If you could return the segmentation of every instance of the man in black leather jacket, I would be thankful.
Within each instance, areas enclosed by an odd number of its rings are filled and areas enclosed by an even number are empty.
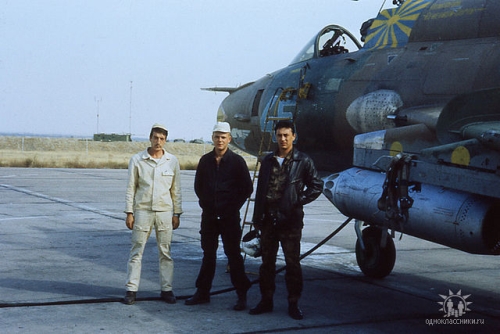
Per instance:
[[[260,169],[256,195],[253,219],[254,227],[261,231],[262,263],[259,272],[261,299],[257,306],[250,310],[250,314],[255,315],[273,311],[273,297],[275,289],[276,258],[280,242],[285,257],[286,265],[285,279],[288,292],[288,312],[291,317],[298,320],[303,318],[302,312],[298,306],[298,301],[301,295],[303,287],[302,272],[300,262],[300,244],[302,233],[304,212],[303,206],[313,201],[322,193],[323,183],[319,177],[311,158],[293,147],[293,143],[296,137],[293,123],[289,121],[280,121],[276,124],[275,131],[278,142],[278,150],[266,156],[263,160]]]

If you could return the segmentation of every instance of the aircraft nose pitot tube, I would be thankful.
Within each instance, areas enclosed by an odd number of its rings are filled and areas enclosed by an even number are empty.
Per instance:
[[[500,226],[499,222],[500,212],[500,204],[491,198],[439,187],[425,184],[421,184],[421,192],[411,192],[410,196],[415,200],[408,212],[408,220],[397,226],[389,226],[389,228],[420,238],[474,254],[495,255],[500,255]],[[382,194],[385,174],[360,168],[353,168],[324,178],[324,194],[338,209],[344,215],[378,226],[388,226],[388,222],[384,211],[379,210],[377,204]]]

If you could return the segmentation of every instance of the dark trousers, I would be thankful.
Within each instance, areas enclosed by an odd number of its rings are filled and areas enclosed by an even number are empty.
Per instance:
[[[263,302],[272,303],[275,290],[276,258],[280,242],[285,257],[286,267],[285,281],[287,287],[289,303],[297,303],[300,297],[303,289],[303,282],[302,271],[300,261],[300,242],[302,234],[302,229],[298,228],[290,229],[279,229],[271,224],[264,224],[261,231],[262,263],[259,272],[260,289]]]
[[[231,281],[239,296],[245,293],[250,288],[251,284],[245,272],[244,263],[240,248],[240,243],[242,232],[240,224],[240,219],[239,214],[231,217],[206,217],[202,216],[201,228],[200,232],[201,236],[201,247],[203,251],[203,258],[202,263],[196,283],[197,289],[202,293],[208,294],[212,286],[212,282],[215,274],[217,252],[219,241],[219,235],[221,236],[225,255],[227,256],[230,272]]]

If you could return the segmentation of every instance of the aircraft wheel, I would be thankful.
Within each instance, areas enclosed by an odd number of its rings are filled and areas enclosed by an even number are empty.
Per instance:
[[[364,274],[369,277],[380,279],[390,274],[394,266],[396,257],[396,252],[394,243],[391,237],[387,236],[386,244],[384,248],[380,247],[380,242],[382,234],[382,230],[373,226],[369,226],[362,231],[362,236],[365,247],[364,252],[358,239],[356,243],[356,258],[358,265]]]

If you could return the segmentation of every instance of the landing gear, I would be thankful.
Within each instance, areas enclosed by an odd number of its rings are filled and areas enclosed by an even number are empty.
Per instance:
[[[368,277],[380,279],[390,274],[395,264],[396,254],[394,243],[390,235],[384,230],[373,226],[369,226],[362,231],[362,242],[364,245],[364,250],[359,238],[356,243],[356,258],[358,265],[363,273]],[[385,237],[385,242],[381,242],[383,236]],[[383,233],[388,234],[384,236]]]

